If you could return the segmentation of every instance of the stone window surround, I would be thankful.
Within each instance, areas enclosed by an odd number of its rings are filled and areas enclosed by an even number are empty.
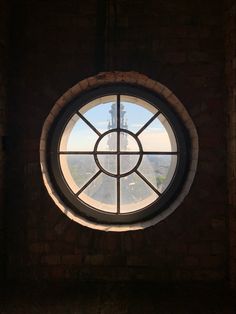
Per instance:
[[[191,186],[196,172],[198,160],[198,152],[199,148],[198,143],[198,137],[196,129],[190,116],[181,102],[167,87],[151,79],[144,75],[137,72],[122,72],[117,71],[113,72],[103,72],[83,80],[78,83],[71,88],[61,97],[57,100],[46,119],[43,126],[40,141],[40,163],[44,184],[50,196],[59,209],[71,219],[84,226],[103,231],[125,231],[140,230],[154,225],[161,221],[174,212],[176,208],[180,205],[189,192]],[[64,106],[80,95],[80,93],[84,92],[96,87],[102,86],[110,83],[123,83],[130,84],[137,87],[139,86],[148,89],[161,96],[171,107],[175,111],[187,130],[191,141],[190,164],[186,179],[180,193],[170,205],[169,207],[149,220],[126,225],[112,225],[93,222],[71,211],[69,207],[63,203],[51,183],[46,161],[46,145],[49,131],[55,119]]]

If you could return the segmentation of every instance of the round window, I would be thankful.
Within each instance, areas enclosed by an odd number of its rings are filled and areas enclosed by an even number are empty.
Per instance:
[[[180,190],[184,180],[188,164],[187,141],[184,128],[176,115],[166,103],[155,94],[147,90],[123,84],[115,84],[97,88],[84,93],[64,108],[55,121],[51,131],[50,141],[47,149],[50,157],[49,174],[60,197],[73,212],[98,223],[121,224],[133,223],[149,219],[166,209],[176,196]]]

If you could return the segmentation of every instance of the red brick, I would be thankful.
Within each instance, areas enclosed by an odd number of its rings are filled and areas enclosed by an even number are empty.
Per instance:
[[[59,265],[61,262],[61,257],[57,255],[46,255],[42,257],[42,264],[51,265]]]

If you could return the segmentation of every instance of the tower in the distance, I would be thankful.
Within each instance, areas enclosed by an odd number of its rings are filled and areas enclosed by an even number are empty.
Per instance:
[[[111,116],[111,120],[108,123],[108,130],[116,129],[117,127],[117,107],[115,103],[113,103],[109,112]],[[117,151],[117,132],[111,132],[109,136],[107,144],[108,144],[109,150]],[[121,104],[120,109],[120,129],[127,129],[128,127],[127,122],[125,119],[125,115],[126,111],[124,110],[124,106],[125,105]],[[121,131],[120,134],[120,150],[126,151],[128,143],[127,138],[127,133],[125,133]]]

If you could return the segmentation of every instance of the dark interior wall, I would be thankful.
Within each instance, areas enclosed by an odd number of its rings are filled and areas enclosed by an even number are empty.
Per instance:
[[[236,285],[236,5],[234,1],[229,0],[227,3],[226,18],[226,72],[228,96],[228,113],[227,117],[228,123],[228,180],[229,202],[229,242],[230,252],[229,264],[231,283],[234,288]]]
[[[175,1],[150,0],[124,1],[90,1],[48,1],[24,0],[19,3],[15,1],[11,13],[11,50],[9,108],[9,127],[8,190],[7,212],[8,254],[8,279],[59,280],[63,279],[104,280],[212,281],[227,279],[228,238],[226,221],[227,217],[226,168],[226,137],[224,87],[224,52],[223,9],[220,1],[187,0]],[[126,233],[106,233],[85,228],[71,221],[56,208],[43,185],[39,163],[39,139],[44,120],[58,97],[80,80],[103,70],[132,70],[141,72],[169,87],[185,105],[198,130],[200,147],[198,169],[194,183],[188,196],[174,214],[155,226],[142,231]]]
[[[6,156],[6,106],[7,72],[7,64],[8,42],[8,8],[7,4],[5,0],[1,0],[0,3],[0,280],[2,280],[4,276],[6,250],[5,249],[5,225],[4,227],[5,215],[4,211],[5,195],[6,190],[5,187],[5,178]]]

